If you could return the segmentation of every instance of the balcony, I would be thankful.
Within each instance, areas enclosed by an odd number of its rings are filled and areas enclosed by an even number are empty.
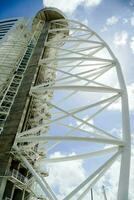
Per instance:
[[[25,185],[24,186],[27,184],[28,180],[25,176],[21,174],[18,170],[14,169],[13,170],[9,170],[6,174],[7,178],[8,176],[10,180],[19,186],[23,187],[21,186]]]

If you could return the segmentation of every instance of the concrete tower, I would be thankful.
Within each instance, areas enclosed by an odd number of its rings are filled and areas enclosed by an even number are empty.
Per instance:
[[[48,32],[51,20],[64,19],[63,14],[58,10],[50,8],[46,8],[38,12],[34,19],[32,20],[22,18],[16,19],[9,19],[0,21],[0,199],[5,200],[10,199],[15,200],[28,199],[30,192],[31,194],[30,186],[30,180],[32,176],[31,174],[21,162],[21,160],[14,155],[13,146],[15,138],[18,132],[21,132],[37,126],[38,125],[43,123],[43,118],[39,117],[39,113],[37,113],[36,107],[40,105],[38,102],[33,100],[29,93],[31,86],[47,81],[48,77],[47,72],[43,72],[43,71],[39,65],[39,60],[45,56],[47,52],[48,53],[44,46],[45,42],[49,40],[50,35],[48,35]],[[32,148],[44,155],[44,150],[43,152],[36,143]],[[36,121],[32,122],[33,115],[36,115],[37,119]],[[41,106],[40,113],[46,112]],[[34,161],[30,160],[31,165],[35,165]],[[28,144],[25,142],[25,148],[28,148]],[[48,173],[43,171],[44,175],[45,177]],[[48,112],[45,117],[50,117]],[[23,148],[25,156],[27,153]],[[33,160],[36,161],[36,156]]]

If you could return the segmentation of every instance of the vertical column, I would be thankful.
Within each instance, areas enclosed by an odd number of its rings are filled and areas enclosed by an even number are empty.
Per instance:
[[[129,184],[130,170],[130,166],[131,148],[131,143],[130,126],[129,112],[128,103],[128,99],[127,90],[125,84],[125,83],[121,69],[120,65],[117,60],[117,69],[118,77],[121,89],[123,90],[122,95],[121,101],[122,105],[122,129],[123,139],[125,143],[125,145],[122,150],[123,151],[121,157],[120,175],[119,181],[118,196],[118,200],[128,200],[129,190]]]

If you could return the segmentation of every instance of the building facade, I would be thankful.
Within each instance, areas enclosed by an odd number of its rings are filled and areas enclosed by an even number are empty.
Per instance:
[[[46,82],[55,76],[51,74],[51,70],[44,70],[38,64],[40,59],[49,53],[44,45],[47,40],[52,39],[48,33],[49,27],[49,21],[56,19],[65,18],[59,11],[51,9],[44,9],[37,14],[33,20],[24,18],[14,19],[9,19],[0,21],[0,199],[5,200],[15,200],[28,199],[31,194],[34,196],[31,190],[32,175],[27,168],[23,164],[18,156],[14,154],[13,146],[16,135],[24,131],[42,124],[44,119],[42,116],[45,115],[45,120],[50,118],[50,113],[48,112],[47,105],[42,104],[36,99],[32,98],[29,94],[30,88],[38,83]],[[28,150],[29,148],[36,152],[43,157],[45,153],[44,147],[39,146],[38,143],[30,147],[27,142],[20,146],[23,153],[27,158],[32,166],[36,166],[36,156],[32,155],[32,151],[28,156]],[[43,170],[37,170],[44,176],[48,176],[47,172]],[[53,94],[46,94],[46,98],[50,99]],[[47,132],[48,126],[44,127]],[[42,135],[41,131],[37,134]]]

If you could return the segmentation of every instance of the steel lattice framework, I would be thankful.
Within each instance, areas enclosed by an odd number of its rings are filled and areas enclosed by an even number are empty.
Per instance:
[[[32,128],[19,133],[16,138],[14,146],[14,152],[29,170],[33,175],[34,180],[38,183],[46,195],[46,199],[53,200],[57,200],[56,196],[46,181],[45,177],[47,172],[43,172],[41,166],[41,162],[46,163],[62,162],[81,159],[85,160],[90,158],[104,156],[108,155],[108,159],[100,166],[72,191],[63,200],[77,199],[78,200],[84,199],[87,194],[90,190],[99,180],[116,160],[120,157],[121,164],[120,169],[117,200],[127,200],[128,196],[130,157],[130,129],[127,92],[120,65],[117,59],[107,44],[92,30],[79,22],[65,19],[52,20],[49,25],[48,38],[45,44],[45,57],[39,61],[41,80],[31,88],[30,93],[32,100],[31,117],[28,121]],[[122,124],[122,136],[114,135],[93,123],[92,122],[98,115],[101,116],[102,112],[109,108],[114,102],[119,100],[121,101]],[[97,144],[101,144],[101,149],[97,149],[89,152],[65,157],[49,158],[49,151],[57,147],[62,142],[76,142],[88,145],[93,142],[95,148]],[[112,69],[117,76],[117,84],[110,86],[105,81],[106,76]],[[88,117],[83,118],[85,112]],[[34,165],[30,164],[33,160]],[[93,97],[97,95],[97,99]],[[94,111],[91,114],[90,110]]]

